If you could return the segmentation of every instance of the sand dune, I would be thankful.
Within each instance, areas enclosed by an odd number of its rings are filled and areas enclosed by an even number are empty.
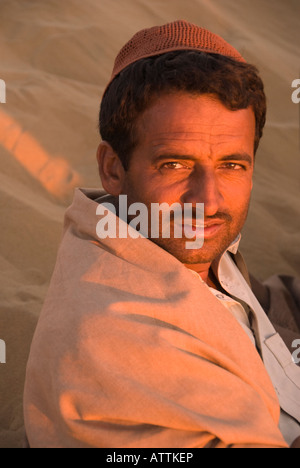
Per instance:
[[[64,210],[71,200],[74,187],[78,185],[92,187],[99,186],[95,155],[99,139],[97,132],[98,109],[102,93],[111,73],[114,57],[122,45],[139,29],[182,18],[208,28],[227,39],[251,62],[257,65],[265,82],[269,106],[265,136],[258,153],[252,206],[243,238],[243,251],[252,272],[262,280],[275,273],[299,276],[300,272],[299,208],[300,140],[299,105],[292,104],[292,80],[300,78],[299,59],[300,6],[298,0],[187,0],[99,0],[67,0],[63,2],[56,0],[0,0],[0,37],[1,51],[0,78],[6,81],[6,104],[0,104],[0,213],[1,217],[0,268],[1,287],[0,308],[0,338],[6,342],[7,362],[0,365],[0,447],[20,447],[23,435],[22,396],[25,369],[30,343],[51,275],[60,238]]]

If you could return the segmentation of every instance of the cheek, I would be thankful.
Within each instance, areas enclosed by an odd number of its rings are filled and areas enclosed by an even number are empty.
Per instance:
[[[252,183],[252,178],[236,183],[226,184],[221,187],[221,192],[225,203],[228,208],[232,210],[238,212],[242,212],[249,208],[248,207],[250,202],[252,188],[253,184]]]
[[[128,196],[132,196],[135,201],[139,201],[147,204],[153,202],[153,203],[162,202],[173,202],[178,195],[178,187],[173,184],[167,183],[162,183],[161,178],[151,172],[150,173],[145,170],[136,170],[133,172],[127,173],[125,189]]]
[[[145,172],[141,171],[140,172],[134,171],[136,172],[128,172],[126,178],[125,183],[123,187],[123,193],[127,195],[128,199],[128,205],[136,202],[144,203],[147,207],[151,202],[160,200],[160,194],[159,187],[147,176]]]

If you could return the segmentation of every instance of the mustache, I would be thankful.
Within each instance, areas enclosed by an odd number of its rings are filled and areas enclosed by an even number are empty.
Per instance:
[[[210,216],[205,216],[205,212],[204,215],[204,219],[202,219],[206,222],[220,221],[231,222],[233,217],[229,214],[224,212],[218,212],[214,215]],[[198,221],[196,209],[192,208],[189,218],[193,221]],[[170,220],[173,221],[175,220],[175,213],[171,212],[170,215]]]
[[[206,221],[212,221],[216,220],[227,221],[232,221],[232,216],[227,213],[219,212],[212,216],[205,216],[204,219]]]

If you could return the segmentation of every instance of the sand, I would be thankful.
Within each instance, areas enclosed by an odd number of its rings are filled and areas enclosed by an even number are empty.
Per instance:
[[[71,200],[74,186],[100,187],[95,156],[99,138],[97,131],[98,110],[102,93],[111,73],[114,57],[121,47],[137,30],[177,19],[185,19],[210,29],[230,42],[251,62],[257,65],[265,82],[268,101],[268,121],[257,159],[251,211],[243,235],[242,249],[252,272],[261,280],[277,273],[296,276],[300,275],[299,204],[299,177],[300,169],[299,146],[299,106],[291,101],[291,82],[300,76],[299,51],[300,9],[299,0],[184,0],[83,0],[44,0],[0,0],[0,33],[1,53],[0,78],[6,82],[6,103],[0,104],[0,212],[1,220],[0,243],[0,270],[1,286],[0,309],[0,338],[6,342],[6,364],[0,364],[0,447],[21,447],[23,434],[22,399],[25,370],[31,340],[52,273],[60,239],[64,212]]]

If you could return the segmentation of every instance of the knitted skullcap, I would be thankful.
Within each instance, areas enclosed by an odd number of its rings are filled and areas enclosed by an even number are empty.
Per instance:
[[[180,50],[193,50],[220,54],[234,59],[240,62],[246,62],[239,52],[219,36],[205,29],[183,20],[179,20],[162,26],[158,26],[142,30],[135,34],[130,41],[126,43],[117,56],[115,62],[110,82],[124,69],[131,64],[143,58],[160,55],[168,52]]]

